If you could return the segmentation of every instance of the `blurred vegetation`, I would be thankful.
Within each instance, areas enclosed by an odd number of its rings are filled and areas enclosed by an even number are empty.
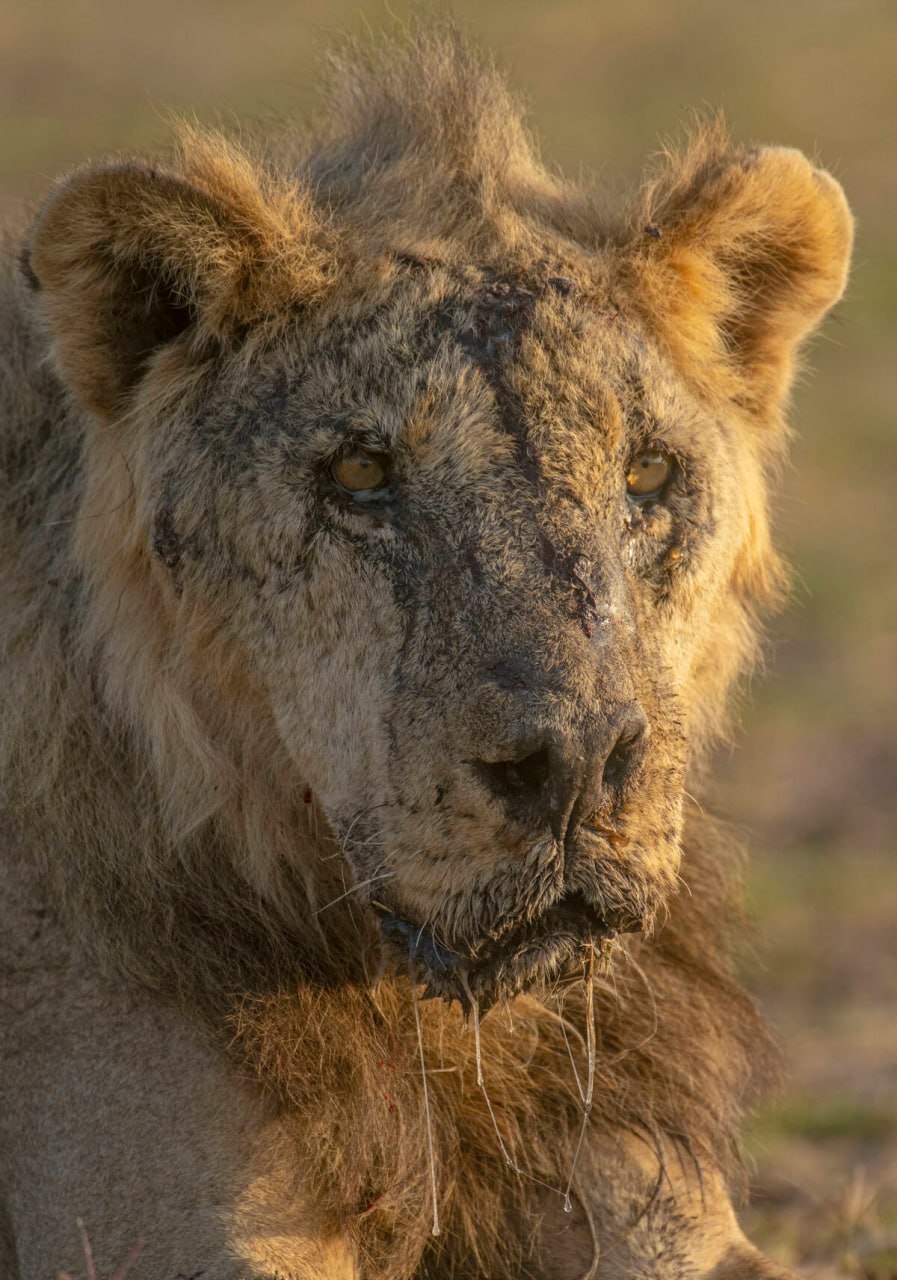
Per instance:
[[[897,398],[897,246],[892,229],[897,197],[897,6],[890,0],[766,0],[727,6],[715,0],[553,0],[456,0],[451,11],[506,65],[528,101],[547,156],[567,169],[593,168],[613,184],[633,175],[661,137],[675,133],[690,107],[722,106],[738,137],[792,144],[820,158],[842,180],[858,215],[859,239],[851,292],[817,342],[795,400],[796,446],[777,509],[778,532],[798,571],[792,608],[773,625],[775,656],[745,710],[743,746],[720,759],[716,805],[751,832],[755,853],[749,890],[761,925],[760,957],[748,974],[786,1046],[790,1079],[781,1100],[758,1117],[750,1138],[758,1173],[749,1229],[773,1252],[820,1277],[840,1273],[873,1280],[897,1278],[897,798],[897,575],[894,571],[897,467],[893,422]],[[164,143],[170,111],[227,119],[303,113],[314,101],[315,64],[328,32],[376,30],[408,12],[404,5],[335,0],[151,0],[134,7],[115,0],[6,0],[0,10],[0,202],[38,197],[58,170],[93,153]]]

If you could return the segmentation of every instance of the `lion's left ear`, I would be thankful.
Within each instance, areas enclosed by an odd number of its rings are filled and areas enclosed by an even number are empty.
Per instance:
[[[702,132],[682,154],[666,156],[661,172],[646,186],[623,255],[623,270],[635,304],[688,377],[711,396],[725,395],[762,420],[776,422],[790,385],[796,348],[840,297],[846,284],[854,223],[841,187],[827,172],[815,168],[799,151],[782,148],[735,149],[719,126]]]

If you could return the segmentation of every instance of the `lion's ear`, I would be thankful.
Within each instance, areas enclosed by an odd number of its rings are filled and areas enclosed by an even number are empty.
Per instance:
[[[278,193],[266,188],[248,161],[223,144],[214,150],[207,146],[199,157],[200,181],[133,163],[86,168],[74,174],[50,195],[34,224],[24,258],[25,272],[39,293],[44,316],[52,335],[57,366],[82,406],[108,421],[118,415],[154,351],[189,329],[198,341],[226,341],[248,325],[290,306],[307,302],[321,292],[333,271],[323,232],[301,192]]]
[[[700,132],[683,154],[667,154],[661,171],[646,185],[624,257],[636,301],[679,364],[711,393],[724,392],[761,419],[776,421],[790,384],[796,347],[840,297],[846,284],[854,224],[841,187],[827,172],[815,168],[800,152],[783,148],[735,149],[719,125]]]

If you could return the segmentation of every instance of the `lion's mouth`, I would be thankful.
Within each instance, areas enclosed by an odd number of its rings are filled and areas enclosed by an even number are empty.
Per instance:
[[[387,911],[380,919],[380,932],[389,945],[405,958],[414,977],[427,984],[423,997],[442,997],[449,1002],[456,999],[466,1008],[474,998],[481,1010],[545,982],[581,975],[590,954],[617,935],[619,924],[604,918],[582,894],[573,890],[534,921],[520,923],[502,931],[499,936],[489,938],[464,953],[449,948],[435,936],[431,929]]]

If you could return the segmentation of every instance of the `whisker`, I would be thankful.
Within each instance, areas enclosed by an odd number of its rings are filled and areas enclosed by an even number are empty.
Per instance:
[[[352,819],[347,828],[338,838],[340,846],[339,854],[346,856],[353,831],[358,824],[375,812],[390,807],[387,803],[379,803],[358,811]],[[353,842],[354,848],[363,848],[379,840],[382,844],[382,838],[376,834],[372,834],[368,839],[363,841]],[[332,857],[337,855],[328,855]]]
[[[395,872],[385,872],[353,885],[348,888],[341,894],[316,910],[313,915],[317,915],[347,898],[356,892],[371,884],[394,876]]]
[[[635,972],[640,978],[651,1003],[652,1017],[652,1025],[651,1029],[638,1044],[628,1047],[610,1061],[610,1065],[615,1065],[626,1058],[630,1053],[640,1050],[652,1040],[656,1034],[659,1024],[659,1016],[656,998],[650,979],[631,953],[626,947],[620,946],[617,953],[623,956],[631,965]]]
[[[353,840],[351,847],[354,854],[372,847],[383,847],[384,842],[381,836],[372,835],[362,840]],[[344,841],[335,852],[321,857],[320,861],[324,862],[338,859],[349,860],[349,845]]]
[[[683,788],[683,793],[696,807],[701,814],[704,815],[705,811],[699,800],[688,791]]]

